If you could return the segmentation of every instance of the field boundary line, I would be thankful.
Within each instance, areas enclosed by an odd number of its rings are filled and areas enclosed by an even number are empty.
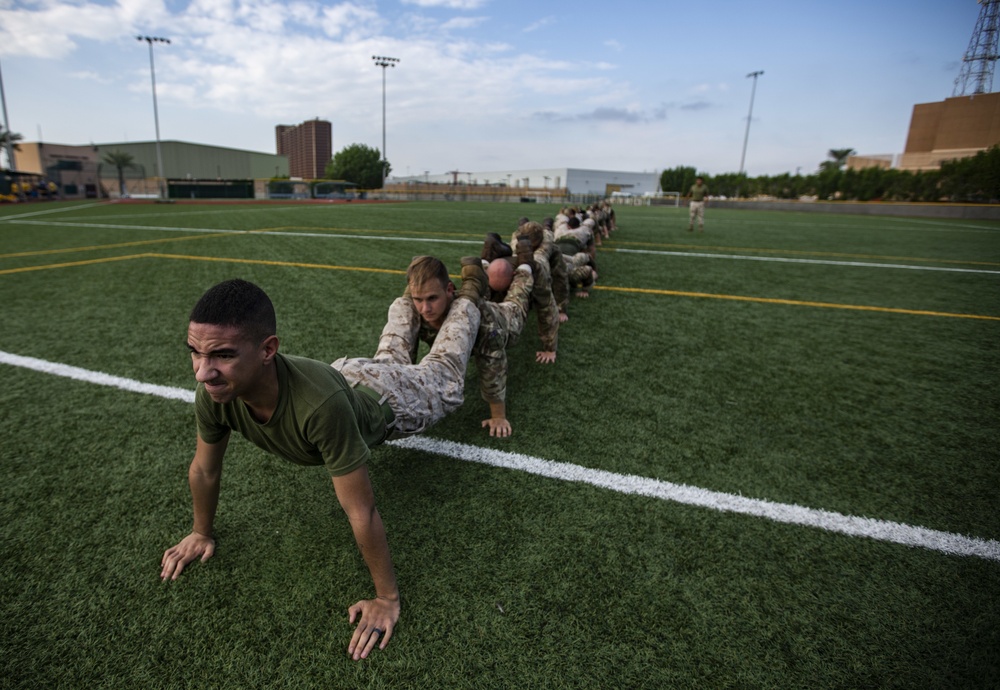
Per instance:
[[[721,254],[713,254],[701,252],[679,252],[660,250],[651,250],[612,248],[611,251],[622,253],[698,258],[738,260],[783,263],[792,263],[834,266],[880,268],[916,270],[1000,275],[1000,270],[935,266],[881,263],[858,261],[840,261],[829,259],[816,259],[770,256],[760,256]]]
[[[17,258],[65,253],[72,253],[90,251],[99,251],[109,249],[115,249],[127,247],[202,239],[225,236],[229,236],[229,233],[220,233],[215,235],[194,235],[187,237],[174,237],[151,240],[145,240],[104,245],[94,245],[79,247],[43,250],[5,254],[0,254],[0,259]]]
[[[851,310],[911,315],[969,319],[977,320],[1000,321],[1000,316],[996,316],[917,310],[899,308],[844,304],[744,296],[657,289],[618,287],[620,286],[595,285],[590,289],[618,292],[716,299],[747,302],[832,309]]]
[[[131,230],[147,230],[169,232],[215,233],[217,236],[228,235],[262,235],[284,237],[311,237],[331,239],[351,239],[449,244],[471,244],[481,246],[482,240],[469,240],[428,237],[396,237],[373,235],[339,234],[336,228],[329,228],[330,232],[304,232],[284,231],[268,228],[249,230],[231,230],[215,228],[190,228],[166,226],[151,226],[124,224],[73,222],[59,222],[58,225],[66,227]],[[53,226],[53,223],[42,221],[21,221],[27,225]],[[371,232],[397,232],[389,230],[375,230]],[[349,232],[362,232],[355,228]]]
[[[5,275],[45,270],[49,270],[107,263],[118,261],[131,260],[143,258],[151,256],[156,256],[156,254],[138,254],[131,255],[108,257],[55,264],[21,267],[9,269],[0,269],[0,275]]]
[[[392,446],[505,469],[510,469],[557,480],[590,485],[628,495],[644,496],[670,502],[771,520],[778,523],[817,528],[828,532],[932,550],[954,556],[971,556],[1000,562],[1000,541],[973,537],[904,524],[746,497],[635,475],[626,475],[504,451],[421,436],[414,436],[388,443]],[[194,390],[152,384],[62,364],[0,351],[0,363],[84,382],[194,404]]]
[[[1000,267],[1000,263],[952,259],[930,258],[867,254],[797,250],[788,249],[784,250],[765,248],[719,246],[645,242],[634,242],[626,241],[619,244],[623,245],[676,248],[700,250],[752,252],[774,254],[783,254],[828,257],[837,257],[853,259],[874,259],[882,261],[892,260],[897,261],[932,262],[954,264],[993,266]],[[606,248],[612,251],[635,251],[637,250],[619,249],[617,244]],[[689,253],[681,252],[682,256]]]
[[[980,315],[885,307],[854,305],[783,299],[644,288],[633,288],[616,286],[596,285],[591,289],[614,292],[713,299],[793,306],[888,313],[945,318],[957,318],[992,321],[1000,321],[1000,316]],[[9,269],[0,269],[0,275],[92,265],[117,261],[150,258],[287,267],[396,275],[406,275],[406,270],[282,261],[157,253],[156,252],[139,254]]]
[[[765,518],[775,522],[817,528],[830,532],[934,550],[953,555],[971,556],[1000,561],[1000,541],[967,536],[882,520],[854,516],[790,504],[777,503],[634,475],[625,475],[488,448],[422,436],[415,436],[388,443],[399,447],[427,452],[460,460],[520,471],[549,478],[589,485],[631,495],[637,495],[725,512]]]
[[[68,207],[54,208],[9,216],[0,216],[0,222],[4,222],[42,215],[71,211],[98,206],[108,205],[110,202],[96,202]]]

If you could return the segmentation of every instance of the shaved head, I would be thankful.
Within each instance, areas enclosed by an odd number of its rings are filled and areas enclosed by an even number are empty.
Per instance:
[[[501,293],[506,292],[509,288],[513,278],[514,269],[511,263],[503,259],[496,259],[490,263],[486,271],[488,278],[490,287],[493,291]]]

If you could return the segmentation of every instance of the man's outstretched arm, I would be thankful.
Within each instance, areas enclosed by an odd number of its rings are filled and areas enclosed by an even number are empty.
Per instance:
[[[199,435],[197,441],[196,452],[189,469],[189,484],[192,496],[194,518],[192,532],[176,545],[166,550],[161,561],[161,580],[176,580],[187,565],[199,557],[203,563],[214,554],[215,544],[213,536],[213,527],[218,501],[224,455],[228,444],[228,436],[213,445],[202,440]]]
[[[375,587],[376,599],[358,601],[348,609],[350,623],[358,622],[347,651],[355,660],[366,658],[381,636],[380,649],[384,649],[388,644],[400,614],[400,599],[392,562],[383,524],[376,508],[373,492],[366,467],[362,466],[349,474],[333,478],[333,484],[339,501],[348,517],[358,548],[369,569]]]

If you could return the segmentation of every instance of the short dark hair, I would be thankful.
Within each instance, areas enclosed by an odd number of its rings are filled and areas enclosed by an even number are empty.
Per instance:
[[[191,312],[189,322],[238,328],[244,336],[257,345],[268,337],[276,334],[276,318],[273,304],[265,292],[257,285],[241,279],[232,279],[217,284],[204,293]]]
[[[581,223],[579,217],[575,216],[570,217],[568,221],[568,226],[572,229],[576,229],[580,227]]]

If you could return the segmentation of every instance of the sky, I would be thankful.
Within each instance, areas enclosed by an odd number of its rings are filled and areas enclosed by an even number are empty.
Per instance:
[[[153,46],[160,138],[271,153],[276,151],[274,127],[320,117],[333,123],[333,152],[355,143],[382,149],[383,72],[385,80],[386,154],[395,176],[563,167],[648,172],[689,165],[710,176],[744,169],[750,176],[815,172],[830,149],[852,148],[860,154],[901,154],[914,105],[950,98],[981,9],[976,0],[717,0],[710,2],[654,0],[189,0],[0,0],[0,60],[9,126],[26,140],[75,145],[156,139],[148,44],[135,36],[167,37],[172,42]],[[401,62],[383,70],[371,56],[393,56]]]

